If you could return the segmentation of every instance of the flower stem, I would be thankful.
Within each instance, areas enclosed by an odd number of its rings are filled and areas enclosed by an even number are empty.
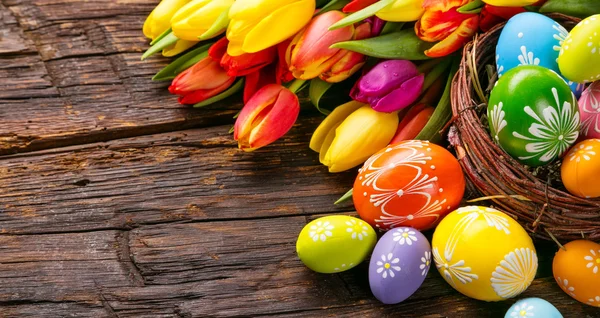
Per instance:
[[[297,92],[303,88],[305,83],[306,83],[306,80],[295,79],[289,86],[288,88],[292,93],[296,93]]]

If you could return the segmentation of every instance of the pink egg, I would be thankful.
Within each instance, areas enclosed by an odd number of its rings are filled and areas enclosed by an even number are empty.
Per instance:
[[[600,81],[596,81],[587,88],[582,94],[579,100],[579,107],[581,119],[581,135],[585,138],[600,138]]]

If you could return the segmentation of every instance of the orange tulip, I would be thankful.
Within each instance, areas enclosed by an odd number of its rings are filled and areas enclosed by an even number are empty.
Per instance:
[[[472,1],[473,0],[424,0],[423,5],[425,12],[421,18],[415,25],[415,31],[418,37],[425,41],[432,42],[439,42],[424,53],[431,58],[446,56],[462,48],[476,33],[479,25],[479,14],[465,14],[457,12],[458,8]]]
[[[396,133],[390,144],[394,144],[406,140],[411,140],[418,136],[418,135],[425,126],[431,117],[435,109],[433,107],[422,104],[417,104],[411,108],[400,122],[397,129]]]

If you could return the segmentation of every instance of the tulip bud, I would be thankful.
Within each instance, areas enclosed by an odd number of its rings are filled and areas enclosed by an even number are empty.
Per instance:
[[[353,99],[360,102],[369,103],[374,110],[382,112],[391,112],[399,110],[410,105],[418,98],[421,93],[424,81],[424,75],[419,73],[418,69],[412,62],[405,60],[390,60],[379,63],[360,78],[353,88],[350,94]]]
[[[532,5],[538,2],[541,2],[538,0],[484,0],[482,1],[490,5],[501,7],[522,7]]]
[[[422,104],[417,104],[411,108],[405,116],[400,122],[397,129],[396,134],[390,142],[390,144],[397,143],[401,141],[414,139],[421,131],[425,126],[431,117],[435,109],[433,107]]]
[[[313,16],[316,6],[315,0],[238,0],[234,2],[229,13],[230,22],[227,32],[227,37],[230,42],[228,48],[228,54],[232,56],[237,56],[246,53],[254,53],[276,45],[291,37],[307,25]]]
[[[218,63],[208,56],[201,60],[193,66],[181,73],[173,80],[169,90],[172,94],[180,95],[179,102],[182,104],[195,104],[221,93],[231,86],[235,80],[235,77],[228,76],[224,69]]]
[[[329,167],[329,172],[341,172],[352,168],[362,163],[379,150],[387,145],[393,137],[398,125],[398,115],[394,113],[383,113],[375,111],[369,106],[359,102],[352,101],[334,109],[317,128],[310,141],[310,148],[319,153],[320,162]]]
[[[226,71],[229,76],[245,76],[259,70],[275,61],[277,53],[277,48],[273,47],[254,53],[247,53],[233,57],[226,53],[226,49],[229,42],[228,42],[227,38],[222,38],[213,45],[209,51],[209,55],[216,61],[220,62],[220,64]]]
[[[331,66],[331,68],[318,76],[325,81],[331,83],[337,83],[345,80],[351,76],[363,67],[365,63],[366,57],[362,54],[350,51],[342,50],[346,52],[341,59]],[[371,36],[371,23],[363,23],[355,28],[353,40],[359,40],[367,38]]]
[[[434,58],[448,55],[462,48],[474,35],[477,31],[479,24],[479,15],[475,14],[466,14],[460,13],[456,10],[471,1],[469,0],[448,0],[444,1],[430,0],[424,0],[423,5],[425,12],[421,18],[414,26],[415,32],[419,38],[425,41],[432,42],[438,42],[431,48],[425,51],[426,55]]]
[[[244,107],[236,121],[234,128],[234,138],[238,143],[239,148],[245,151],[250,152],[274,142],[290,130],[297,118],[300,110],[299,101],[296,95],[286,88],[282,86],[274,84],[270,84],[257,91]]]
[[[171,26],[173,33],[177,38],[190,41],[198,41],[200,36],[212,29],[213,25],[219,20],[221,16],[227,12],[234,2],[234,0],[193,0],[177,11],[171,20]],[[224,28],[215,34],[217,35],[224,32],[226,27],[222,27]]]
[[[155,39],[164,32],[171,26],[170,20],[177,11],[187,3],[190,1],[188,0],[162,0],[155,8],[150,14],[145,21],[143,27],[143,32],[146,37],[153,40]]]

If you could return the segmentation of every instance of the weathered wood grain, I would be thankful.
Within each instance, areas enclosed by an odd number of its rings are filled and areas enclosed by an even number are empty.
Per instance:
[[[307,148],[310,135],[318,123],[319,118],[303,118],[282,141],[255,153],[245,153],[238,150],[226,126],[117,140],[109,142],[6,157],[0,160],[0,233],[40,233],[105,229],[110,228],[125,229],[144,224],[198,220],[208,221],[213,220],[314,214],[350,210],[348,206],[335,207],[332,203],[351,186],[354,176],[352,172],[341,174],[329,174],[318,161],[318,155]]]
[[[198,317],[277,316],[310,317],[328,315],[378,317],[396,316],[409,317],[501,317],[512,301],[491,304],[470,299],[455,292],[440,276],[436,270],[432,270],[421,289],[404,303],[392,306],[381,305],[370,293],[367,278],[367,262],[347,272],[330,275],[317,274],[304,267],[295,254],[295,242],[297,234],[310,218],[301,216],[265,219],[148,225],[128,231],[95,231],[83,233],[0,236],[0,273],[2,316],[32,316],[46,312],[50,316],[117,317]],[[540,275],[523,296],[543,297],[557,306],[567,318],[597,317],[600,311],[578,303],[562,292],[551,277],[545,275],[551,265],[550,259],[540,259]],[[557,249],[545,243],[538,250]]]
[[[189,106],[179,105],[166,89],[169,83],[151,81],[151,76],[170,62],[167,58],[153,57],[146,61],[140,61],[141,53],[149,46],[141,31],[142,22],[157,2],[152,0],[138,1],[20,1],[4,0],[0,4],[0,118],[3,124],[0,128],[0,154],[30,151],[196,127],[217,125],[233,122],[232,117],[241,106],[239,96],[203,110],[193,110]]]

